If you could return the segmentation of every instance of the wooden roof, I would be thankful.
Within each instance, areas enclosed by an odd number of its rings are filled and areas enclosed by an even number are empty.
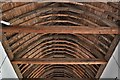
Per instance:
[[[83,78],[99,78],[108,62],[117,44],[120,39],[120,29],[119,25],[120,17],[118,13],[120,9],[118,5],[120,2],[110,2],[106,3],[100,2],[68,2],[64,3],[56,2],[4,2],[0,3],[2,11],[1,20],[3,20],[12,23],[8,26],[3,25],[0,29],[2,32],[2,43],[9,58],[19,78],[53,78],[62,80],[68,78],[76,78],[74,79]]]

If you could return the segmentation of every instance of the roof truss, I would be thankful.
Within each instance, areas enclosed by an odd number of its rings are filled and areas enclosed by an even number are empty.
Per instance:
[[[58,76],[63,76],[78,78],[100,78],[101,75],[115,49],[115,48],[120,40],[120,29],[119,25],[114,22],[120,18],[115,14],[114,13],[118,11],[118,7],[114,6],[118,3],[98,3],[98,6],[93,3],[83,3],[73,2],[67,3],[69,2],[65,3],[14,3],[9,3],[13,6],[9,6],[5,3],[3,7],[3,17],[2,15],[3,20],[10,21],[12,25],[10,26],[1,26],[0,31],[3,33],[2,38],[2,43],[9,58],[19,78],[29,78],[50,77]],[[108,7],[104,9],[101,8],[100,4],[104,5],[101,7]],[[30,26],[26,26],[24,25],[29,24]],[[75,7],[71,7],[72,4]],[[22,12],[18,13],[16,13],[20,11]],[[14,8],[16,9],[11,9]],[[106,26],[101,26],[104,25]]]

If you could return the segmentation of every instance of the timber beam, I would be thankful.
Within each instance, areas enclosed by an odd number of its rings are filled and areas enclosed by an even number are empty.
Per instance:
[[[50,58],[33,59],[32,57],[32,59],[28,58],[18,58],[20,59],[15,59],[11,61],[13,64],[106,64],[107,62],[103,59],[78,59],[74,58],[72,59],[58,58],[48,59]]]
[[[120,28],[118,27],[96,27],[90,26],[92,27],[88,26],[7,26],[9,27],[4,27],[0,28],[0,31],[5,32],[13,32],[20,33],[24,32],[29,33],[71,33],[86,34],[120,34]]]

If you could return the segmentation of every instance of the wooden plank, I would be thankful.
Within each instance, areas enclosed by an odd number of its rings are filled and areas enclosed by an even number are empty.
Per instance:
[[[5,49],[6,52],[10,60],[10,62],[13,58],[13,54],[11,50],[9,45],[8,44],[10,43],[8,43],[6,38],[5,35],[2,35],[2,44]],[[15,64],[11,63],[18,77],[19,78],[23,78],[23,77],[19,69],[17,64]]]
[[[21,26],[23,27],[19,26],[10,26],[8,27],[4,27],[0,28],[1,31],[2,29],[2,32],[14,32],[19,33],[23,32],[30,33],[72,33],[87,34],[120,34],[120,28],[118,27],[95,27],[95,28],[88,26]]]
[[[43,58],[39,59],[35,58],[37,59],[33,58],[32,59],[30,58],[18,58],[20,59],[16,59],[12,60],[12,63],[17,64],[106,64],[107,62],[103,59],[78,59],[74,58],[70,59],[60,58],[50,58],[52,59],[48,58]]]
[[[116,35],[110,46],[106,55],[105,54],[105,58],[108,62],[113,53],[117,45],[120,40],[120,35]],[[104,65],[101,65],[95,77],[97,78],[101,78],[100,77],[102,74],[107,64],[102,64]]]

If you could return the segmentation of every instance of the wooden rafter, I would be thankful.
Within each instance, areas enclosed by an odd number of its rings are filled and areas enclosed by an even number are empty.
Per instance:
[[[116,36],[112,42],[110,46],[106,55],[105,54],[105,58],[108,62],[113,53],[117,45],[120,40],[120,35],[116,35]],[[101,78],[100,77],[102,74],[107,64],[102,64],[104,65],[101,65],[95,77],[97,78]]]
[[[0,28],[1,31],[4,32],[15,32],[19,33],[23,32],[30,33],[72,33],[87,34],[120,34],[120,28],[118,27],[93,27],[95,28],[88,26],[90,27],[86,26],[41,26],[37,27],[39,26],[36,26],[32,27],[34,26],[29,26],[25,27],[24,25],[24,27],[16,26],[11,26],[7,27],[4,27]]]
[[[118,44],[118,43],[120,40],[120,35],[116,35],[110,46],[108,51],[106,55],[105,54],[105,58],[108,62],[113,53],[115,49]]]
[[[2,44],[5,49],[6,52],[10,60],[14,59],[13,58],[13,55],[12,50],[11,50],[8,42],[5,36],[6,35],[2,35]],[[18,77],[19,78],[23,78],[22,73],[21,75],[20,69],[19,69],[17,64],[15,64],[11,63]]]
[[[1,16],[3,20],[11,22],[11,26],[4,26],[0,28],[0,32],[5,32],[5,33],[2,38],[0,35],[0,37],[3,41],[2,43],[9,58],[11,62],[13,67],[19,78],[25,77],[26,78],[45,78],[45,77],[49,78],[54,77],[60,73],[63,68],[64,68],[65,72],[63,70],[63,74],[67,74],[73,79],[75,74],[76,79],[77,78],[91,78],[97,77],[95,78],[100,78],[100,77],[115,49],[120,39],[120,28],[116,21],[120,20],[119,19],[118,14],[117,16],[118,8],[117,3],[82,3],[76,2],[72,0],[59,0],[61,1],[56,0],[52,0],[52,1],[63,2],[63,3],[23,3],[5,3],[2,7],[2,11],[3,15]],[[92,34],[93,38],[89,37],[83,34]],[[42,25],[61,25],[59,26],[40,26]],[[55,78],[63,79],[68,76],[63,76],[65,77],[57,77]],[[66,26],[68,25],[78,25],[76,26]],[[108,34],[104,36],[98,34]],[[22,26],[24,25],[31,25],[29,26]],[[41,34],[35,34],[37,33],[43,33]],[[53,73],[55,72],[54,71],[58,73],[54,74]],[[61,64],[59,65],[54,65],[56,64]],[[83,26],[83,25],[87,25],[88,26]],[[50,33],[51,34],[46,34],[46,33]],[[52,34],[52,33],[56,33],[57,34]],[[71,65],[66,65],[66,64],[70,64]],[[61,58],[61,54],[63,58]],[[47,1],[42,1],[45,2]],[[63,25],[65,26],[60,26]],[[26,34],[21,34],[24,33]],[[62,35],[60,34],[63,33]],[[113,35],[116,34],[118,35]],[[76,58],[71,58],[74,57]],[[75,65],[78,64],[80,65]],[[88,65],[91,64],[93,65]]]
[[[55,58],[51,59],[44,58],[40,59],[35,59],[25,58],[22,58],[18,59],[12,60],[12,63],[17,64],[106,64],[107,62],[103,59],[74,59],[76,58],[71,59],[57,58],[53,59]]]

